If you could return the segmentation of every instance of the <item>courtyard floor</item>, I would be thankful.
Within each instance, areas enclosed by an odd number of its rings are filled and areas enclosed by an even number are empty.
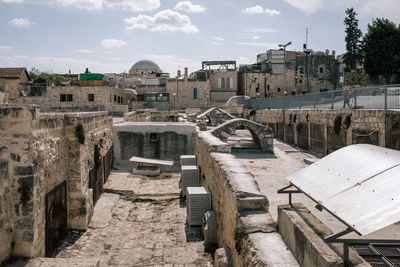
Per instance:
[[[75,266],[82,260],[81,266],[85,266],[84,262],[91,259],[100,261],[100,266],[212,266],[212,258],[210,254],[205,253],[202,238],[201,227],[188,227],[186,223],[186,212],[185,203],[179,199],[178,181],[180,177],[180,173],[168,173],[162,174],[157,178],[133,175],[127,170],[113,170],[104,188],[104,192],[96,204],[93,217],[88,230],[83,232],[71,231],[58,252],[55,259],[33,259],[25,266]],[[66,259],[73,259],[68,265]]]

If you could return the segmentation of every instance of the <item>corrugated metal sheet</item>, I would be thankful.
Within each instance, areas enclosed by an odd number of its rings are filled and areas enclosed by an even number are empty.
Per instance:
[[[307,195],[337,216],[363,236],[400,221],[400,151],[393,150],[366,144],[359,144],[346,147],[334,152],[308,167],[287,177],[289,181]]]

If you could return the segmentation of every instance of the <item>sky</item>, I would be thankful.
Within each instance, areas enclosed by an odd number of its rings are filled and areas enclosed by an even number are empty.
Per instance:
[[[29,70],[34,67],[42,71],[58,73],[79,73],[84,71],[87,66],[91,72],[105,73],[110,72],[115,73],[128,72],[132,65],[140,59],[149,59],[155,61],[163,71],[175,76],[177,70],[188,66],[190,73],[201,68],[201,61],[212,60],[236,60],[238,65],[256,62],[256,55],[271,49],[277,49],[279,44],[293,43],[286,49],[300,51],[306,40],[306,28],[309,28],[308,47],[316,51],[335,50],[337,55],[345,52],[344,29],[345,8],[354,7],[358,15],[360,29],[365,33],[368,25],[375,18],[388,18],[397,24],[400,23],[400,0],[210,0],[194,0],[190,1],[168,0],[0,0],[0,67],[25,67]]]

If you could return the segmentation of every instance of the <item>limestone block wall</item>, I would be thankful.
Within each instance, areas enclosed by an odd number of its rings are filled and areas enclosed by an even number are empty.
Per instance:
[[[178,120],[178,112],[172,111],[166,112],[168,111],[161,111],[163,112],[158,111],[142,110],[136,110],[138,111],[134,111],[127,113],[124,114],[124,121],[129,122],[141,122],[158,121],[162,121],[167,122],[165,121],[177,122]]]
[[[231,154],[231,147],[226,143],[214,136],[209,132],[196,132],[194,139],[194,153],[197,158],[197,163],[200,167],[201,175],[201,185],[209,188],[212,195],[212,206],[217,216],[218,228],[217,233],[219,246],[230,252],[230,256],[234,266],[274,266],[272,262],[267,261],[262,248],[267,243],[272,242],[270,237],[279,238],[273,225],[272,219],[268,213],[268,199],[260,193],[258,185],[251,173],[245,167],[235,156]],[[287,263],[286,259],[290,259],[282,240],[277,240],[274,245],[276,248],[274,253],[280,253],[285,256],[283,261],[279,264],[287,264],[281,266],[296,266]]]
[[[77,229],[85,229],[93,212],[92,189],[88,189],[88,171],[93,161],[93,153],[94,145],[101,147],[101,154],[104,155],[112,145],[111,136],[111,121],[106,112],[88,113],[52,113],[42,114],[36,106],[16,105],[0,105],[0,244],[0,262],[12,255],[25,257],[44,256],[45,252],[46,224],[46,194],[65,181],[67,186],[67,220],[68,228]],[[85,141],[81,144],[75,132],[78,124],[82,125],[82,131]]]
[[[276,137],[289,143],[297,145],[302,148],[310,150],[320,156],[326,155],[336,150],[348,145],[360,143],[368,143],[394,149],[400,149],[400,111],[388,110],[365,110],[361,109],[357,110],[346,109],[344,110],[260,110],[251,115],[247,113],[252,120],[268,125],[273,129]]]

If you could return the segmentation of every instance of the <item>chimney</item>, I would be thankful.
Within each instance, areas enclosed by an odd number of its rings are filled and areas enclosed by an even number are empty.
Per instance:
[[[188,69],[186,66],[184,69],[184,78],[186,82],[188,78]]]

